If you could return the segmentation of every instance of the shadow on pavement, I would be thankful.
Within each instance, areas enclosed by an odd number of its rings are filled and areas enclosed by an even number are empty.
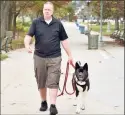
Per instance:
[[[113,41],[104,41],[104,46],[108,46],[119,47],[124,47],[124,42],[123,41],[115,40]]]

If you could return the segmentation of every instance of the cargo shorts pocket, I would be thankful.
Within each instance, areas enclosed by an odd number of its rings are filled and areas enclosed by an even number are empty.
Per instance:
[[[39,87],[39,83],[38,80],[39,82],[38,78],[39,80],[38,75],[37,68],[35,68],[34,72],[35,70],[35,76],[37,84]]]
[[[35,77],[37,78],[38,76],[37,72],[37,68],[34,69],[35,73]]]
[[[60,78],[61,73],[60,70],[55,70],[57,71],[53,71],[49,73],[47,80],[46,86],[50,88],[58,88],[59,84]]]
[[[59,86],[60,77],[61,73],[61,59],[62,61],[61,57],[59,57],[57,58],[52,59],[48,62],[49,68],[48,66],[48,71],[47,84],[46,82],[47,87],[52,88],[58,88]]]

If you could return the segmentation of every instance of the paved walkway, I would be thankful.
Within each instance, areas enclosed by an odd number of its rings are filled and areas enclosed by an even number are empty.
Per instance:
[[[124,112],[124,56],[124,48],[119,46],[115,47],[111,45],[104,45],[106,46],[97,50],[88,50],[87,45],[87,38],[84,34],[80,34],[79,30],[76,28],[75,24],[71,23],[65,23],[64,25],[68,33],[69,38],[72,52],[74,58],[74,62],[79,60],[83,63],[87,62],[89,65],[89,76],[91,84],[91,88],[88,95],[87,101],[86,110],[82,111],[81,114],[123,114]],[[40,102],[40,97],[34,75],[33,66],[33,55],[26,52],[25,49],[20,49],[15,51],[9,52],[9,58],[1,62],[1,113],[4,114],[42,114],[44,115],[49,113],[49,111],[43,112],[39,112]],[[77,108],[73,106],[74,95],[71,96],[64,94],[64,96],[58,97],[57,102],[57,107],[60,114],[75,114],[75,108]],[[64,79],[65,70],[67,59],[66,53],[62,49],[62,71],[63,73],[61,77],[60,83],[60,87],[62,87]],[[72,92],[71,83],[72,74],[74,70],[71,66],[69,76],[67,87],[68,91]]]

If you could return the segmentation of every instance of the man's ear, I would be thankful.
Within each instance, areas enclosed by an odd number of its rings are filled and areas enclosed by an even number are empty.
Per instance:
[[[80,67],[80,65],[81,63],[77,61],[75,65],[75,69],[81,68]]]
[[[88,64],[86,62],[83,67],[84,70],[88,71]]]

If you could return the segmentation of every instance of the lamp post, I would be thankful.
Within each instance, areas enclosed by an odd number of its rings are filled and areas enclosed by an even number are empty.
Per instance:
[[[100,0],[100,42],[103,42],[102,33],[102,22],[103,14],[102,16],[103,10],[103,0]]]

